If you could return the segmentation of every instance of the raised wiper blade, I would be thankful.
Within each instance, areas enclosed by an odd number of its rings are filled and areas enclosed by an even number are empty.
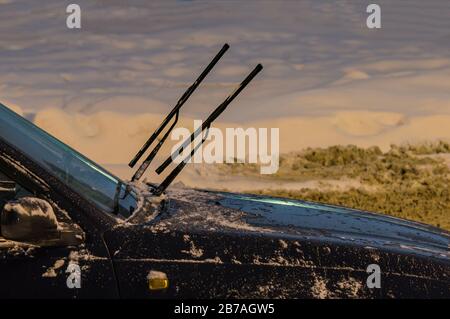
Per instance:
[[[207,130],[201,141],[198,145],[194,147],[190,154],[181,162],[177,166],[158,187],[154,188],[152,192],[156,195],[160,195],[173,181],[182,170],[190,159],[192,158],[199,147],[206,139],[207,134],[210,127],[213,122],[228,106],[263,68],[262,64],[258,64],[254,69],[239,85],[226,99],[223,103],[219,105],[203,123],[201,127],[194,131],[188,139],[155,170],[159,174],[163,172],[167,166],[171,164],[176,157],[179,156],[185,147],[194,141],[199,134],[202,134],[205,129]]]
[[[196,80],[185,92],[178,101],[175,106],[151,136],[145,143],[132,160],[130,161],[129,166],[134,167],[137,162],[161,133],[170,121],[175,115],[175,120],[161,139],[133,176],[132,180],[139,179],[144,173],[168,136],[178,121],[179,113],[180,109],[200,84],[206,76],[229,48],[229,44],[225,44]]]

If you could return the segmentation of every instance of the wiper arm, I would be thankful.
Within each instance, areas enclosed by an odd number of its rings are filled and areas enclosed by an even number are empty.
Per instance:
[[[175,120],[152,151],[144,161],[132,177],[132,181],[140,179],[142,176],[173,129],[178,121],[180,109],[215,65],[228,49],[229,45],[226,43],[196,80],[185,92],[171,111],[151,136],[145,143],[132,160],[130,161],[129,166],[134,167],[137,162],[161,133],[175,115]]]
[[[193,156],[202,143],[203,144],[206,139],[209,129],[212,123],[227,107],[263,68],[262,64],[258,64],[255,68],[240,84],[226,99],[223,103],[218,106],[196,131],[193,132],[189,138],[155,170],[159,174],[163,172],[167,166],[171,164],[176,157],[180,155],[184,148],[191,143],[193,143],[197,136],[206,130],[206,134],[202,138],[200,142],[183,161],[179,163],[177,167],[173,170],[159,186],[153,189],[153,194],[157,195],[161,195],[183,169],[187,163]]]
[[[117,215],[119,214],[119,205],[120,195],[122,188],[123,183],[120,181],[118,181],[116,185],[115,194],[114,193],[113,204],[113,213]]]

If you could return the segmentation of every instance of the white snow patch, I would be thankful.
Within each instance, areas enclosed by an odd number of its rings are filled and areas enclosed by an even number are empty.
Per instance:
[[[315,276],[313,285],[311,288],[311,292],[314,298],[323,299],[327,298],[329,294],[329,292],[327,286],[327,281],[323,278],[319,276]]]
[[[166,280],[167,278],[167,277],[166,273],[159,271],[151,270],[148,275],[147,278],[148,280],[161,279]]]
[[[162,203],[167,199],[165,194],[158,196],[153,195],[150,190],[150,186],[142,182],[136,181],[134,182],[130,182],[129,184],[135,192],[137,196],[138,201],[137,206],[135,210],[132,215],[125,220],[126,221],[121,223],[125,225],[136,223],[145,223],[149,222],[155,218],[159,214]]]
[[[280,239],[279,242],[280,245],[282,249],[287,249],[288,247],[288,245],[286,241]]]
[[[8,219],[8,214],[13,219],[17,218],[20,223],[20,227],[16,227],[14,224],[2,227],[2,233],[5,238],[16,240],[28,239],[31,237],[39,235],[34,233],[34,230],[39,229],[43,229],[56,230],[60,229],[56,216],[52,207],[47,201],[38,198],[30,197],[26,197],[6,203],[3,209],[3,213],[5,214],[5,218]]]
[[[41,275],[43,276],[41,277],[53,278],[57,276],[57,272],[56,271],[60,268],[64,266],[65,262],[63,259],[59,259],[61,260],[56,260],[53,266],[47,269],[45,273]]]
[[[347,279],[349,280],[343,280],[337,283],[337,286],[345,293],[347,297],[353,297],[353,298],[357,297],[359,292],[363,286],[363,284],[359,281],[354,278],[351,277]]]
[[[199,258],[203,256],[203,249],[196,247],[193,241],[191,241],[190,244],[190,249],[188,250],[182,250],[181,252],[188,254],[195,258]]]

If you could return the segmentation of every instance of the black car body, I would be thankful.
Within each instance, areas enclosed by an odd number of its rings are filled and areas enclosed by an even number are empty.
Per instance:
[[[106,202],[83,178],[86,170],[93,176],[98,172],[111,180],[116,179],[95,164],[49,135],[34,139],[33,134],[46,134],[0,104],[0,161],[0,172],[25,190],[27,195],[48,201],[56,211],[66,212],[71,222],[83,230],[83,238],[79,245],[41,245],[31,242],[17,242],[0,237],[0,298],[328,298],[450,298],[450,234],[444,230],[392,217],[322,204],[259,196],[206,191],[173,187],[157,198],[148,191],[149,185],[116,181],[119,197],[114,199],[111,210],[97,201]],[[69,285],[72,273],[68,265],[78,265],[81,277],[79,288]],[[369,287],[368,282],[374,264],[379,268],[381,277],[379,287]],[[48,158],[55,156],[49,143],[56,143],[55,151],[66,152],[76,157],[64,156],[53,164]],[[21,134],[6,127],[16,120]],[[79,158],[89,166],[76,166]],[[1,116],[11,116],[7,123]],[[45,155],[36,156],[41,148]]]

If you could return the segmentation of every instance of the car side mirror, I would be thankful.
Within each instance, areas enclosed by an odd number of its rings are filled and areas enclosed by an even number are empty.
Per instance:
[[[1,212],[0,221],[0,232],[4,239],[28,243],[40,246],[72,246],[81,244],[83,241],[84,233],[80,228],[58,222],[52,206],[46,201],[38,198],[30,197],[25,197],[14,201],[10,201],[5,204]]]

